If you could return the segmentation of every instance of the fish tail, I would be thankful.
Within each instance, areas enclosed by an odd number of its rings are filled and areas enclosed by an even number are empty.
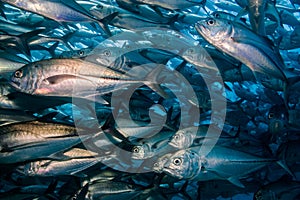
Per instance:
[[[52,57],[52,58],[56,57],[55,52],[56,48],[58,47],[59,43],[57,40],[52,46],[50,46],[48,50]]]
[[[295,178],[295,176],[291,170],[289,168],[284,160],[280,160],[276,162],[279,166],[280,166],[289,174],[294,178]]]
[[[164,68],[163,69],[162,65],[157,65],[151,72],[147,74],[143,82],[148,84],[146,85],[165,99],[169,98],[169,96],[163,89],[158,82],[157,78],[158,78]]]
[[[108,36],[112,36],[112,34],[108,26],[108,25],[119,13],[117,12],[115,12],[98,21],[98,23],[100,26],[105,32]]]
[[[295,176],[289,168],[286,163],[286,147],[285,149],[284,147],[282,156],[279,155],[278,161],[275,162],[280,166],[289,174],[294,178]]]

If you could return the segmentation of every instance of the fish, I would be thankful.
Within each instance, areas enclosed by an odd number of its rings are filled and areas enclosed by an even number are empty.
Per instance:
[[[211,143],[213,145],[216,140],[221,141],[220,135],[222,131],[221,129],[216,126],[211,125],[209,126],[201,125],[203,126],[195,127],[188,127],[178,131],[172,136],[168,144],[176,149],[185,149],[189,148],[193,146],[207,145]],[[208,134],[208,130],[210,130],[209,132]]]
[[[72,0],[67,2],[61,1],[55,1],[49,0],[45,1],[35,0],[31,1],[19,0],[2,0],[2,2],[6,3],[24,10],[32,12],[61,23],[64,22],[95,22],[99,23],[102,28],[110,35],[109,29],[105,26],[107,18],[105,18],[100,20],[96,20],[91,14],[82,8],[79,4]],[[108,17],[113,19],[114,15]]]
[[[1,148],[0,159],[0,164],[8,164],[22,162],[39,158],[44,158],[51,157],[52,154],[68,149],[77,144],[81,143],[83,140],[88,138],[89,136],[78,137],[77,131],[75,127],[68,125],[58,124],[45,122],[33,121],[23,122],[6,125],[0,127]]]
[[[121,73],[104,66],[84,61],[80,59],[50,59],[40,61],[26,65],[18,70],[17,69],[11,77],[10,84],[19,91],[32,95],[80,98],[90,99],[91,101],[95,101],[94,96],[100,96],[107,93],[121,89],[131,84],[144,83],[153,88],[165,97],[168,97],[163,90],[158,87],[156,81],[157,75],[163,68],[158,66],[142,79],[140,78],[133,78],[129,75]],[[101,103],[107,103],[100,97],[95,100]]]
[[[115,181],[111,180],[113,181],[108,181],[94,182],[90,184],[88,184],[88,190],[85,196],[89,199],[108,199],[106,200],[113,199],[122,199],[127,198],[131,199],[135,197],[136,197],[143,192],[143,187],[135,184],[131,184],[127,182],[117,181]]]
[[[134,0],[99,1],[95,0],[35,0],[31,1],[17,0],[0,0],[0,199],[131,199],[236,199],[267,198],[271,195],[286,199],[299,198],[298,188],[286,186],[298,184],[300,167],[298,156],[300,121],[299,58],[299,25],[300,13],[298,0],[178,0],[174,1]],[[210,29],[208,18],[222,22],[234,35],[224,36],[222,42],[228,49],[209,41],[198,32],[201,22]],[[67,131],[55,132],[59,126],[70,127]],[[186,171],[179,164],[183,158],[183,166],[192,166]],[[213,31],[213,39],[218,39],[219,31]],[[202,152],[203,148],[213,148],[211,152]],[[200,164],[192,165],[188,158]],[[196,175],[188,175],[194,170]]]
[[[93,49],[91,48],[86,48],[82,49],[69,51],[65,51],[58,55],[55,55],[51,57],[53,58],[61,58],[59,59],[66,58],[83,58],[88,56],[92,53]]]
[[[36,119],[37,118],[33,116],[28,113],[27,113],[22,110],[4,109],[0,109],[0,126],[4,126],[10,124],[17,123],[21,122],[32,121]]]
[[[91,21],[91,16],[86,15],[87,11],[86,13],[79,12],[63,3],[62,1],[42,1],[36,0],[28,2],[29,1],[17,0],[2,0],[3,3],[6,3],[25,10],[35,13],[39,14],[53,20],[61,22],[61,21],[70,22],[74,22]]]
[[[259,36],[254,33],[245,27],[237,23],[223,19],[208,18],[205,20],[199,21],[195,26],[195,27],[199,34],[205,38],[209,43],[213,45],[221,51],[235,58],[243,63],[256,73],[266,74],[273,77],[286,81],[288,76],[285,72],[285,66],[280,55],[278,55],[270,44],[270,42]],[[255,57],[252,57],[254,53]]]
[[[281,10],[280,13],[279,11],[280,17],[282,24],[286,24],[294,27],[297,26],[299,26],[300,25],[300,21],[295,17],[293,13],[290,12],[285,10]]]
[[[267,0],[247,0],[248,5],[248,9],[251,26],[253,31],[261,35],[266,35],[265,28],[264,17],[265,19],[265,12],[267,5]]]
[[[11,73],[16,70],[20,68],[26,64],[18,62],[17,62],[9,60],[4,58],[0,58],[0,74]]]
[[[140,11],[138,16],[135,13],[129,12],[127,10],[117,7],[104,3],[100,3],[97,5],[92,7],[89,11],[90,13],[99,19],[101,19],[114,13],[117,13],[115,17],[108,23],[113,26],[114,26],[131,30],[136,30],[148,27],[158,27],[171,28],[172,24],[176,19],[177,15],[170,19],[166,20],[162,20],[163,18],[162,16],[160,20],[153,21],[149,16],[141,15]]]
[[[96,164],[102,160],[98,156],[98,154],[87,150],[77,148],[73,148],[65,152],[64,152],[62,156],[62,160],[40,160],[27,163],[23,166],[18,166],[17,171],[27,176],[49,176],[70,175],[76,175],[88,168]],[[56,157],[59,158],[59,156]]]
[[[161,28],[171,28],[172,26],[172,24],[164,24],[152,21],[142,17],[136,15],[130,14],[118,14],[110,21],[110,25],[121,28],[131,30],[138,30],[144,28],[158,27]],[[91,10],[91,13],[96,16],[98,16],[98,15],[97,11],[93,10]]]
[[[155,156],[163,155],[164,154],[169,152],[174,151],[174,149],[170,144],[168,140],[173,134],[173,131],[163,131],[160,133],[156,134],[150,138],[145,138],[136,145],[132,147],[132,159],[136,159],[143,160],[151,158]]]
[[[186,8],[188,8],[194,6],[204,6],[204,5],[206,1],[202,0],[181,0],[174,2],[176,1],[164,0],[160,1],[154,0],[156,1],[148,0],[126,0],[129,2],[135,4],[147,4],[153,6],[157,6],[168,9],[173,10],[180,10]]]
[[[29,111],[33,112],[42,110],[47,108],[56,106],[68,103],[70,103],[69,99],[60,98],[56,97],[55,98],[49,97],[37,96],[33,96],[29,94],[23,93],[18,91],[11,86],[6,79],[1,79],[0,82],[0,107],[4,109],[9,109],[25,111]]]
[[[28,56],[30,57],[31,55],[29,46],[29,42],[31,41],[33,37],[41,33],[45,30],[44,28],[40,28],[29,32],[23,33],[19,35],[10,35],[8,34],[4,35],[0,35],[0,43],[2,47],[2,48],[6,49],[11,48],[16,49]]]
[[[261,158],[250,154],[227,148],[218,146],[215,146],[206,156],[202,156],[199,152],[199,147],[192,148],[188,149],[180,150],[174,153],[170,153],[163,156],[159,158],[153,167],[154,171],[159,172],[164,172],[171,176],[181,179],[192,180],[196,181],[219,180],[227,180],[237,186],[244,188],[245,186],[241,183],[239,179],[245,177],[251,173],[256,171],[264,167],[269,164],[276,162],[276,160],[271,158]]]
[[[215,71],[218,71],[218,69],[214,61],[207,52],[204,48],[200,47],[189,47],[182,55],[182,57],[187,61],[196,66],[202,67],[208,69]]]

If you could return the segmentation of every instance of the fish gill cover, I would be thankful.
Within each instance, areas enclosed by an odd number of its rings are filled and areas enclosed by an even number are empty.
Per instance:
[[[135,200],[154,199],[296,199],[300,199],[300,148],[300,2],[296,0],[258,0],[102,0],[77,1],[43,0],[0,0],[0,92],[0,199],[131,199]]]

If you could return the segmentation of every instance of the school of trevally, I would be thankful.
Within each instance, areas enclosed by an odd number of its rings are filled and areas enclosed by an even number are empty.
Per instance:
[[[0,0],[0,199],[17,200],[39,199],[44,200],[182,200],[300,200],[300,0]]]

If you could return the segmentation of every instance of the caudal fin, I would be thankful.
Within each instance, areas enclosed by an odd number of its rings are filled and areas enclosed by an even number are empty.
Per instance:
[[[166,99],[170,97],[169,96],[160,85],[160,83],[158,83],[158,78],[161,74],[164,69],[163,65],[157,65],[152,71],[145,76],[145,78],[144,83],[154,91],[158,93],[161,96]]]

